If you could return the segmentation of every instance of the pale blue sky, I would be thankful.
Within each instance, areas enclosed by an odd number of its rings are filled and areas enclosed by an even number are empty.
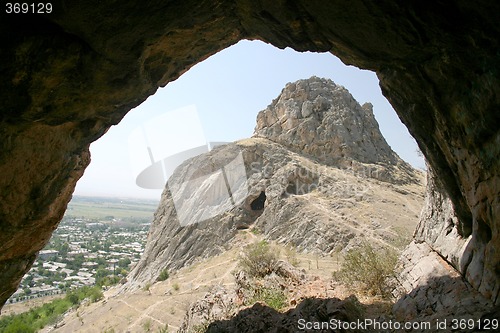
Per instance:
[[[138,166],[145,163],[147,154],[139,158],[133,145],[129,145],[129,138],[140,125],[163,116],[167,113],[182,108],[196,108],[205,139],[209,141],[233,141],[252,136],[257,114],[279,95],[286,83],[315,76],[329,78],[336,83],[345,86],[359,103],[371,102],[382,133],[391,147],[402,158],[416,167],[424,168],[423,159],[416,154],[417,145],[388,102],[381,94],[376,75],[372,72],[345,65],[336,57],[327,53],[300,53],[290,49],[280,50],[270,45],[256,41],[242,41],[237,44],[220,52],[192,68],[178,79],[159,90],[142,104],[129,112],[125,118],[117,125],[112,127],[103,137],[91,145],[92,162],[78,183],[75,195],[85,195],[130,197],[159,199],[162,191],[141,189],[134,184]],[[149,144],[158,146],[165,145],[165,150],[181,145],[174,135],[168,142],[158,143],[159,139]],[[186,137],[186,129],[180,129],[184,142]],[[131,162],[131,152],[134,157]]]

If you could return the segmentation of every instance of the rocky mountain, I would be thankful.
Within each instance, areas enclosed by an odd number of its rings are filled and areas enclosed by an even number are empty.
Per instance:
[[[305,270],[299,270],[285,261],[277,261],[277,270],[261,280],[255,280],[248,277],[244,271],[238,271],[235,275],[233,286],[226,286],[216,285],[200,299],[194,302],[186,312],[184,319],[177,333],[204,332],[228,333],[237,332],[245,333],[264,332],[275,332],[290,333],[299,331],[306,327],[300,327],[300,321],[307,322],[320,322],[326,319],[348,322],[354,322],[365,319],[364,310],[356,296],[352,295],[348,297],[341,294],[339,285],[331,281],[326,281],[317,276],[309,276]],[[273,308],[262,302],[255,302],[252,306],[246,305],[253,294],[252,290],[255,285],[268,290],[283,290],[290,300],[286,310]],[[317,332],[332,332],[331,328],[307,330]],[[358,330],[343,329],[342,332],[357,332]]]
[[[351,169],[356,172],[368,172],[368,176],[391,182],[411,182],[414,178],[414,171],[409,165],[400,159],[387,143],[381,133],[373,114],[372,104],[366,103],[361,106],[343,86],[336,85],[333,81],[313,77],[308,80],[300,80],[294,83],[288,83],[279,96],[264,110],[258,114],[254,137],[262,137],[285,146],[290,150],[318,161],[323,164]],[[397,169],[405,171],[399,173]]]
[[[293,245],[301,251],[328,254],[347,249],[365,238],[376,244],[398,246],[404,238],[410,236],[418,220],[418,216],[423,200],[423,174],[402,161],[392,150],[381,135],[370,104],[359,105],[347,90],[329,80],[314,77],[287,84],[277,99],[258,115],[254,137],[218,147],[209,152],[186,161],[176,169],[167,184],[150,230],[147,246],[141,259],[130,274],[126,288],[137,288],[156,279],[162,269],[174,270],[229,249],[238,230],[248,228],[280,243]]]

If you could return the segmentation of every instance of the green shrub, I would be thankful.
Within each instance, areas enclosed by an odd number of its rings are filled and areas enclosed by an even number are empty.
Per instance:
[[[86,286],[69,292],[64,298],[56,299],[37,307],[35,307],[26,312],[16,315],[6,316],[0,317],[0,332],[36,332],[49,324],[53,324],[60,320],[63,313],[64,313],[70,308],[78,304],[83,300],[88,298],[93,302],[100,300],[103,296],[101,288],[97,286],[91,287]]]
[[[18,317],[9,323],[2,332],[7,333],[33,333],[37,331],[31,326],[27,323],[23,322],[23,320],[22,319]]]
[[[169,277],[169,273],[167,269],[165,269],[167,268],[163,269],[157,279],[157,281],[164,281],[168,279]]]
[[[108,286],[112,286],[118,284],[120,281],[120,277],[118,276],[105,276],[97,279],[96,280],[96,285],[101,286],[99,287]]]
[[[254,235],[258,235],[262,234],[262,231],[257,228],[253,227],[255,228],[251,229],[251,231]]]
[[[67,292],[65,299],[70,302],[70,303],[74,305],[78,304],[80,300],[78,296],[75,292],[69,292],[68,294]]]
[[[152,324],[150,319],[148,319],[142,323],[143,328],[145,332],[150,332],[151,330],[151,326]]]
[[[359,248],[351,249],[347,254],[340,270],[334,273],[334,277],[348,285],[355,286],[359,286],[365,291],[372,295],[380,295],[384,297],[389,297],[393,287],[389,283],[390,278],[394,276],[394,271],[397,259],[397,251],[386,248],[382,250],[375,250],[369,243],[364,243]]]
[[[239,258],[239,264],[242,270],[248,275],[252,277],[263,277],[275,271],[279,256],[279,252],[274,249],[265,241],[260,241],[246,246],[242,254]]]
[[[287,298],[285,294],[280,288],[261,287],[254,290],[254,296],[248,301],[248,305],[258,302],[262,302],[266,304],[270,307],[278,311],[282,309],[287,306]]]
[[[189,333],[205,333],[210,325],[210,322],[206,321],[203,321],[202,323],[195,325],[190,329]]]
[[[402,250],[411,242],[413,237],[411,232],[408,230],[402,227],[392,227],[396,235],[392,238],[388,240],[390,244],[399,249]]]
[[[101,288],[97,287],[94,287],[90,289],[89,293],[90,301],[93,303],[98,301],[102,299],[104,296],[102,291]]]

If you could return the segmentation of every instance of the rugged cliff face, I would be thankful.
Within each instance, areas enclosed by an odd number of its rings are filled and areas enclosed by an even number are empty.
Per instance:
[[[270,106],[259,113],[254,137],[220,147],[190,160],[178,167],[168,182],[152,225],[143,257],[130,275],[130,285],[137,287],[155,280],[163,268],[174,270],[200,259],[217,254],[233,246],[232,241],[238,230],[251,227],[266,237],[298,248],[302,251],[315,252],[326,254],[348,248],[365,238],[376,244],[396,244],[401,236],[410,234],[416,224],[423,197],[423,174],[402,161],[391,149],[382,137],[370,106],[361,107],[346,89],[329,80],[313,77],[288,84]]]
[[[398,320],[429,321],[437,318],[441,320],[447,318],[451,320],[461,318],[466,320],[472,318],[480,318],[491,311],[494,303],[482,295],[461,277],[466,275],[471,283],[477,283],[476,279],[482,274],[481,267],[470,267],[470,258],[465,254],[473,241],[472,236],[464,237],[460,234],[458,219],[451,200],[432,170],[428,167],[425,203],[420,216],[420,220],[414,234],[414,240],[405,250],[399,260],[398,274],[399,290],[395,290],[395,296],[400,299],[395,305],[393,311]],[[484,260],[484,253],[476,253],[477,260]]]
[[[464,254],[469,263],[466,273],[474,288],[498,303],[500,287],[499,263],[500,177],[499,141],[500,67],[497,15],[500,5],[497,1],[396,2],[387,0],[372,2],[357,0],[347,2],[303,1],[286,2],[236,1],[179,1],[144,3],[124,0],[119,3],[98,1],[70,2],[54,1],[52,14],[20,15],[2,13],[0,24],[0,71],[1,75],[0,142],[0,305],[14,292],[21,278],[60,220],[75,184],[89,162],[88,146],[122,118],[125,113],[196,63],[243,38],[262,40],[283,48],[288,46],[300,51],[320,51],[336,53],[345,63],[376,71],[380,79],[382,90],[416,139],[454,206],[458,222],[457,229],[462,237],[473,236]]]

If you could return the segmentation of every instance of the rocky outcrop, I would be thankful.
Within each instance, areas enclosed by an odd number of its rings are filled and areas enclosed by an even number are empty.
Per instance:
[[[395,296],[399,299],[392,309],[397,321],[410,321],[429,322],[433,323],[433,331],[439,331],[435,325],[438,320],[442,322],[446,319],[449,324],[447,329],[451,328],[452,319],[465,321],[475,319],[476,330],[487,321],[478,321],[493,310],[493,303],[482,295],[463,279],[462,275],[426,243],[412,242],[406,249],[400,259],[400,267],[401,271],[397,277],[401,287],[395,292]]]
[[[414,235],[414,240],[405,250],[400,258],[397,278],[399,287],[395,292],[395,296],[399,299],[392,311],[399,321],[427,321],[435,323],[437,319],[442,322],[446,319],[450,323],[454,320],[468,320],[472,318],[479,320],[493,309],[493,302],[471,286],[479,282],[482,273],[482,267],[476,264],[471,266],[470,257],[467,253],[473,236],[463,237],[463,230],[460,230],[460,224],[452,203],[430,167],[427,174],[427,186],[425,203],[420,216],[420,221]],[[484,253],[475,253],[474,259],[480,261],[484,260]]]
[[[481,275],[466,274],[473,286],[490,299],[500,302],[500,274],[497,269],[500,263],[500,176],[499,113],[500,97],[497,16],[500,4],[496,1],[397,2],[386,0],[371,2],[356,0],[345,2],[303,1],[271,3],[255,1],[179,1],[144,3],[124,0],[119,3],[98,1],[72,2],[54,2],[52,14],[21,15],[3,13],[0,22],[0,63],[2,104],[0,108],[0,267],[5,267],[0,275],[0,305],[14,292],[21,277],[29,268],[34,256],[46,243],[63,214],[76,182],[89,162],[88,145],[103,135],[110,126],[118,123],[125,113],[196,63],[244,38],[262,40],[282,48],[291,47],[299,51],[332,52],[346,63],[377,72],[383,92],[418,143],[454,205],[462,237],[473,236],[464,256],[471,269]]]
[[[309,79],[288,83],[277,98],[265,109],[259,112],[253,137],[261,137],[280,144],[294,152],[311,158],[323,164],[350,169],[367,177],[395,183],[408,183],[415,182],[416,172],[409,164],[400,159],[387,143],[381,133],[377,122],[374,117],[372,104],[366,103],[362,106],[356,101],[346,88],[335,84],[332,80],[320,78],[314,76]]]
[[[328,80],[314,77],[288,84],[274,102],[257,117],[262,120],[278,101],[286,100],[285,106],[279,106],[285,116],[280,117],[282,122],[294,121],[294,126],[282,131],[282,138],[278,141],[271,130],[267,134],[260,130],[261,122],[256,129],[256,137],[215,148],[211,152],[192,158],[178,167],[168,182],[150,230],[147,246],[141,259],[129,276],[130,286],[137,287],[154,280],[164,268],[174,270],[228,249],[238,230],[251,227],[268,238],[284,244],[290,244],[302,251],[326,254],[347,249],[366,238],[378,244],[397,244],[401,234],[410,233],[417,221],[417,214],[423,199],[422,173],[413,169],[400,159],[383,140],[370,108],[362,108],[345,89]],[[316,145],[323,145],[321,137],[329,137],[340,146],[350,147],[343,155],[329,161],[330,165],[325,164],[322,152]],[[309,104],[310,100],[324,99],[323,108],[313,109],[307,117],[291,116],[299,104]],[[310,123],[320,118],[324,129],[317,132],[296,130]],[[305,88],[309,93],[295,101],[289,92],[298,90]],[[352,133],[365,133],[364,138],[358,142],[352,140]],[[308,145],[307,154],[300,154],[297,147]],[[385,154],[377,160],[372,149]],[[372,155],[372,159],[363,157],[365,150],[367,155]],[[346,100],[350,101],[349,105],[342,104]],[[342,124],[342,132],[336,124]],[[378,178],[383,178],[390,182],[383,182]]]
[[[279,261],[277,271],[262,278],[251,278],[245,275],[244,271],[235,272],[235,284],[230,287],[216,286],[201,299],[192,304],[187,311],[178,333],[187,333],[195,331],[212,332],[293,332],[304,331],[327,332],[354,332],[363,330],[350,329],[339,325],[339,321],[352,322],[363,319],[363,307],[356,297],[352,295],[342,300],[332,295],[335,291],[335,286],[315,276],[310,276],[294,267],[287,262]],[[272,297],[254,297],[264,290],[276,293],[284,292],[285,297],[281,305],[284,308],[280,311],[265,303],[264,298],[272,303]],[[317,323],[315,328],[305,330],[303,326],[305,322]],[[329,323],[328,328],[322,322]],[[300,324],[299,318],[304,322]]]
[[[407,182],[415,179],[410,176],[414,173],[413,168],[399,158],[389,146],[383,137],[373,114],[372,105],[368,102],[361,106],[344,87],[336,85],[333,81],[313,77],[308,80],[300,80],[296,82],[287,84],[279,96],[264,110],[258,114],[254,137],[263,137],[286,146],[292,151],[312,157],[324,164],[339,166],[352,169],[356,172],[366,172],[366,176],[392,182]],[[393,173],[392,166],[406,169],[407,173]],[[398,176],[407,176],[406,179],[396,179]],[[368,164],[373,164],[372,168],[367,168]],[[359,161],[364,165],[358,165]]]
[[[432,250],[436,252],[442,257],[458,271],[465,275],[468,263],[466,259],[463,255],[465,250],[471,239],[471,236],[466,237],[462,236],[464,233],[457,217],[452,203],[449,197],[428,165],[426,197],[425,203],[420,216],[420,221],[415,231],[414,238],[416,242],[420,243],[425,242]],[[481,260],[479,254],[476,260]]]
[[[353,297],[342,300],[336,298],[326,299],[315,298],[311,297],[305,299],[294,308],[284,313],[278,311],[261,303],[257,303],[251,307],[241,310],[235,317],[213,322],[209,325],[206,331],[208,333],[216,333],[214,332],[227,333],[233,332],[252,333],[279,332],[288,333],[297,332],[297,329],[302,329],[306,328],[305,323],[316,323],[313,331],[318,333],[339,332],[344,332],[348,333],[357,332],[361,332],[364,330],[347,327],[341,327],[341,322],[354,322],[363,321],[363,317],[360,310],[357,307],[357,299]],[[334,323],[327,327],[324,322]]]
[[[200,331],[203,326],[205,329],[209,322],[216,320],[224,319],[234,314],[238,303],[238,296],[235,290],[229,290],[222,286],[215,286],[201,299],[190,305],[189,309],[186,312],[185,318],[178,332],[186,333],[193,332],[198,327]]]

